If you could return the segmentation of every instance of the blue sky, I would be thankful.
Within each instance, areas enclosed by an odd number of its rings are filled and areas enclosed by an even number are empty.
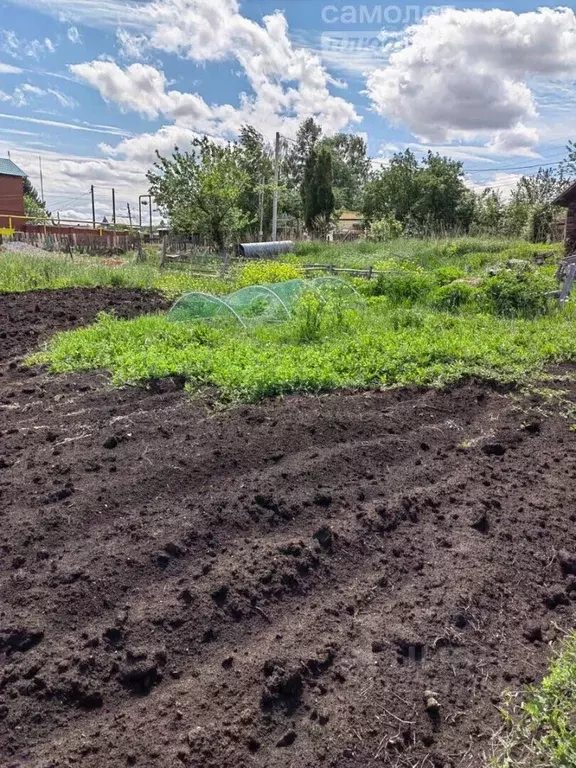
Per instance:
[[[0,157],[9,152],[38,185],[38,155],[42,156],[45,195],[50,209],[70,218],[90,213],[89,186],[96,185],[98,217],[110,215],[110,187],[116,187],[119,210],[125,215],[128,201],[135,210],[139,193],[146,192],[145,173],[157,149],[167,153],[175,143],[184,148],[193,136],[206,133],[221,141],[233,138],[241,124],[251,122],[270,139],[276,130],[292,137],[300,120],[313,114],[329,133],[340,130],[364,134],[375,162],[383,162],[392,152],[409,146],[419,153],[431,148],[462,160],[472,186],[491,184],[506,194],[520,174],[561,159],[576,116],[576,18],[572,9],[528,3],[455,2],[449,6],[408,3],[350,3],[286,0],[282,3],[255,0],[149,0],[136,3],[122,0],[0,0]]]

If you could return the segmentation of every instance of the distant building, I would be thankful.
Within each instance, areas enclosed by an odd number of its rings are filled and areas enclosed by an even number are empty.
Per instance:
[[[11,234],[13,230],[24,228],[25,220],[11,217],[21,217],[25,216],[24,197],[24,179],[26,175],[18,166],[9,159],[0,158],[0,234]]]
[[[576,249],[576,183],[573,183],[559,195],[553,202],[553,204],[567,208],[566,219],[564,230],[564,238],[567,250],[569,254],[573,253]]]
[[[337,221],[337,230],[341,232],[346,232],[351,231],[360,232],[364,230],[365,226],[364,218],[361,212],[345,210],[341,212]]]

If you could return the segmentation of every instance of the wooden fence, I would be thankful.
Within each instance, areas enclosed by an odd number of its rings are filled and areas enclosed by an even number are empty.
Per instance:
[[[4,241],[12,241],[26,243],[50,252],[75,253],[84,253],[96,255],[118,255],[137,248],[138,236],[130,232],[116,232],[105,230],[84,229],[78,228],[74,229],[62,227],[46,228],[38,226],[37,231],[16,232],[8,237],[4,237]]]

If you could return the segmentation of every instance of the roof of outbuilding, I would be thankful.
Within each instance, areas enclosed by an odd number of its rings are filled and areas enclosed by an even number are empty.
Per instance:
[[[23,171],[13,162],[9,159],[5,158],[0,158],[0,175],[17,176],[24,178],[28,175]]]
[[[554,205],[567,206],[576,199],[576,182],[571,184],[561,193],[552,201]]]

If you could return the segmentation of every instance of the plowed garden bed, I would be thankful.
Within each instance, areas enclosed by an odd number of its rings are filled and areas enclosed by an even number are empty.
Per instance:
[[[574,550],[576,437],[565,418],[545,415],[537,399],[527,400],[487,385],[469,384],[442,392],[410,390],[291,398],[221,411],[170,387],[110,390],[104,375],[51,376],[41,369],[28,370],[14,358],[32,350],[52,331],[90,321],[98,310],[114,308],[126,316],[163,307],[161,297],[129,291],[70,290],[0,296],[0,595],[0,764],[7,767],[180,768],[420,766],[481,766],[500,719],[503,689],[519,690],[544,674],[550,645],[574,624],[576,584],[561,550]]]

